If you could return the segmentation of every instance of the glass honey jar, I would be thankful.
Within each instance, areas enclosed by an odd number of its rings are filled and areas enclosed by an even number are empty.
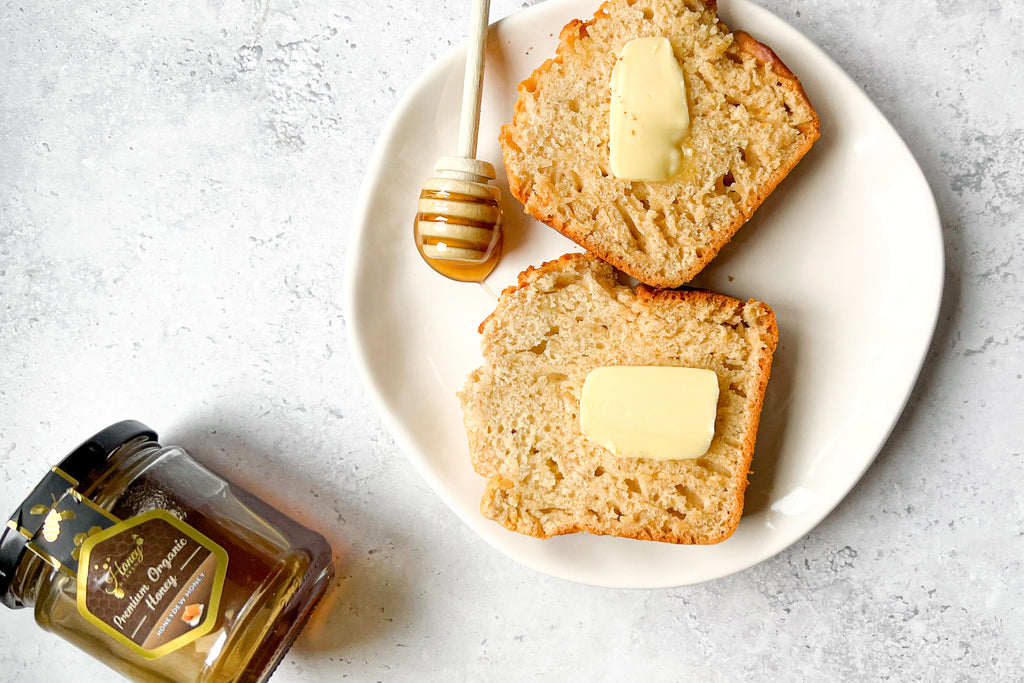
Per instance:
[[[33,607],[36,623],[81,648],[130,679],[149,682],[259,682],[269,678],[333,579],[330,547],[324,538],[204,467],[179,446],[160,446],[155,432],[139,422],[123,420],[92,436],[51,470],[14,513],[0,537],[0,602],[11,608]]]

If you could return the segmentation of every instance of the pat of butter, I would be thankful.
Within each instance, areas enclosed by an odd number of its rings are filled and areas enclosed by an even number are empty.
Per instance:
[[[612,175],[622,179],[656,181],[665,181],[679,168],[681,156],[680,143],[689,131],[689,115],[682,72],[667,37],[647,37],[630,40],[623,48],[613,69],[611,83],[610,140],[610,162]]]
[[[588,374],[583,386],[580,409],[581,427],[587,438],[622,457],[644,457],[662,460],[698,458],[706,453],[713,437],[719,390],[717,375],[711,370],[676,367],[646,366],[610,366],[595,369]]]

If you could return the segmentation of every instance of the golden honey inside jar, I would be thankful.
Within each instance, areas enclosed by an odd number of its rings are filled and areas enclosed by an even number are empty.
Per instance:
[[[136,421],[123,421],[95,434],[51,470],[12,516],[0,540],[0,601],[10,608],[33,607],[37,624],[83,649],[130,679],[141,681],[253,683],[268,679],[333,579],[330,547],[324,538],[199,464],[181,447],[159,445],[156,433]]]

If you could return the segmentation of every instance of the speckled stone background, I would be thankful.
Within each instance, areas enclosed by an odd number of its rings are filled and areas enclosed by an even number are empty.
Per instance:
[[[706,585],[671,590],[623,591],[584,587],[539,575],[499,555],[462,524],[409,466],[369,407],[347,350],[341,286],[352,211],[371,149],[388,115],[419,73],[465,34],[464,3],[446,0],[356,2],[312,0],[196,0],[190,3],[0,0],[0,499],[11,509],[55,459],[97,428],[127,416],[143,419],[205,461],[326,533],[337,552],[338,585],[277,673],[275,681],[859,680],[1024,681],[1024,465],[1021,421],[1024,324],[1024,39],[1024,7],[1013,0],[882,2],[867,0],[759,0],[827,51],[860,84],[907,141],[933,188],[941,214],[947,259],[945,292],[935,339],[906,412],[872,468],[833,514],[793,547],[755,568]],[[29,611],[0,613],[0,681],[15,683],[111,680],[105,667],[34,626]],[[494,20],[533,3],[494,0]]]

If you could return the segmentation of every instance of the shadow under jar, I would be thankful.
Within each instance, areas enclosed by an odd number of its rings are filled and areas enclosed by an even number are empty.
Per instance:
[[[126,420],[99,432],[52,469],[12,518],[0,543],[0,599],[9,607],[33,607],[38,625],[72,643],[131,679],[142,681],[255,683],[269,678],[333,579],[330,547],[324,538],[196,462],[182,447],[159,445],[156,433],[140,423]]]

